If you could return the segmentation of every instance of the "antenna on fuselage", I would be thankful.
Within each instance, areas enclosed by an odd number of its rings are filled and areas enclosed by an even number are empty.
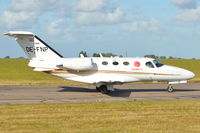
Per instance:
[[[99,52],[100,57],[102,57],[104,56],[100,53]]]
[[[84,58],[85,56],[82,54],[80,54],[80,58]]]

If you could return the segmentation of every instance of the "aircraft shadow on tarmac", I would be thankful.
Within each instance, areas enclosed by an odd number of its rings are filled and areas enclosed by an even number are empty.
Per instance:
[[[62,86],[58,88],[62,88],[62,90],[57,91],[60,92],[86,92],[93,93],[97,93],[97,91],[98,90],[89,88],[77,87],[72,87]],[[132,92],[133,91],[128,90],[130,89],[126,89],[120,90],[122,89],[116,89],[116,91],[110,93],[108,96],[115,97],[129,97]]]
[[[63,86],[58,87],[63,89],[58,91],[59,92],[92,92],[90,93],[94,92],[98,92],[94,89],[92,89],[80,87],[73,87]]]
[[[115,91],[110,93],[109,96],[114,97],[128,97],[132,94],[130,93],[139,92],[167,92],[167,89],[115,89]],[[62,87],[58,87],[63,89],[58,91],[59,92],[86,92],[95,93],[97,92],[96,89],[89,88],[79,87],[74,87],[60,86]],[[175,92],[183,92],[196,91],[200,91],[199,89],[174,89]]]
[[[115,89],[115,91],[110,93],[109,96],[116,97],[129,97],[131,93],[138,92],[167,92],[167,90],[165,89]],[[174,89],[174,93],[177,92],[183,92],[196,91],[200,91],[200,90],[196,89]]]

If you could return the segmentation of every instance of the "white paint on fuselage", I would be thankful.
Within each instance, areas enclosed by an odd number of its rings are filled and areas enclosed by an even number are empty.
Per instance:
[[[154,59],[148,58],[117,58],[96,57],[94,58],[89,58],[93,60],[94,67],[90,70],[86,72],[82,73],[81,71],[73,72],[69,71],[69,72],[58,73],[54,73],[52,72],[53,75],[66,79],[82,82],[94,84],[99,83],[122,83],[126,82],[145,81],[178,81],[187,80],[193,78],[195,75],[191,72],[187,70],[181,68],[165,65],[164,65],[160,67],[156,67],[156,66],[153,62]],[[60,60],[60,64],[64,63],[66,61],[74,60],[78,58],[63,58]],[[147,62],[151,62],[155,68],[151,68],[146,65]],[[134,63],[139,61],[140,65],[141,66],[135,66]],[[107,65],[103,65],[102,62],[106,62],[105,61],[109,63]],[[113,65],[113,62],[118,62],[119,64],[117,65]],[[124,65],[123,63],[128,61],[129,65]]]

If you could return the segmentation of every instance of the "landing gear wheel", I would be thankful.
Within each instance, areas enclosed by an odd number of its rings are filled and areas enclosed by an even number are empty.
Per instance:
[[[174,89],[172,85],[169,85],[167,89],[169,91],[167,92],[171,92],[170,93],[174,91]]]
[[[99,88],[102,94],[109,94],[111,91],[107,89],[107,86],[105,85],[101,85]]]
[[[99,87],[96,87],[96,89],[98,92],[102,92],[101,91]]]

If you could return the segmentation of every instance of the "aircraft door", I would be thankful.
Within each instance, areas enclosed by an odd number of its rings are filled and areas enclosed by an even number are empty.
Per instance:
[[[154,64],[150,61],[149,62],[145,62],[147,63],[145,64],[147,68],[147,69],[149,72],[149,73],[146,78],[149,80],[154,80],[154,76],[156,76],[151,72],[155,70],[155,68]]]

